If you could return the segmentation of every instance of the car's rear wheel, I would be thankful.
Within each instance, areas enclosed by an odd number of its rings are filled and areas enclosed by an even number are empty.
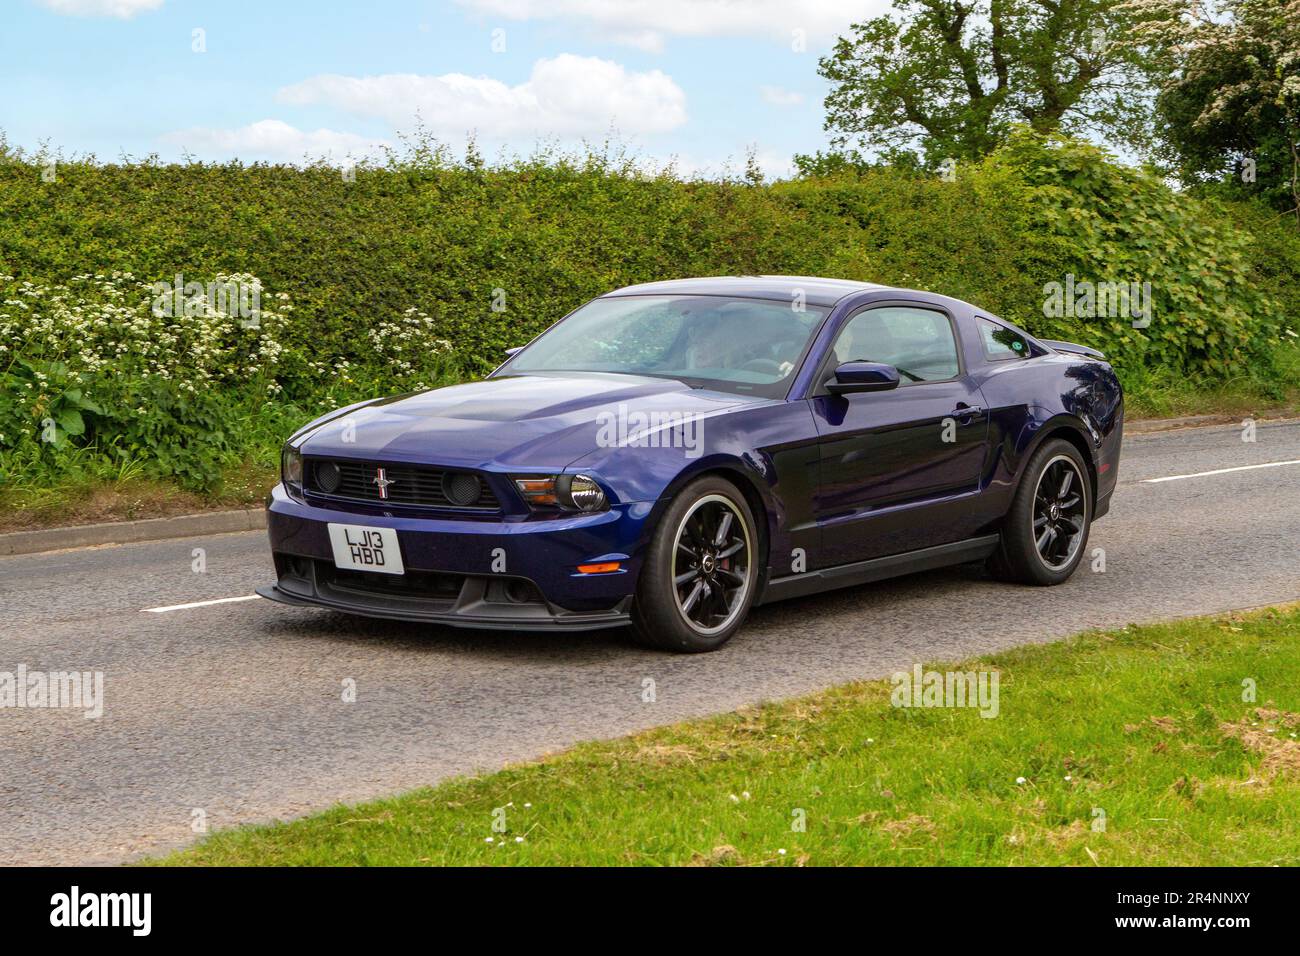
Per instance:
[[[1064,439],[1051,439],[1036,451],[1027,465],[1001,533],[1001,542],[989,561],[990,570],[997,578],[1035,585],[1053,585],[1062,583],[1074,573],[1085,553],[1092,514],[1092,489],[1086,464],[1075,446]]]
[[[689,484],[676,495],[657,526],[640,574],[633,610],[634,631],[641,642],[650,646],[692,654],[720,648],[742,625],[754,600],[760,563],[759,541],[751,508],[737,488],[721,477],[707,476]]]

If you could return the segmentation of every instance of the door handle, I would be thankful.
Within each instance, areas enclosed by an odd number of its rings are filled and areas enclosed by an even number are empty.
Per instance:
[[[968,423],[973,419],[983,413],[984,409],[978,406],[970,406],[960,402],[957,407],[950,413],[950,417],[962,424]]]

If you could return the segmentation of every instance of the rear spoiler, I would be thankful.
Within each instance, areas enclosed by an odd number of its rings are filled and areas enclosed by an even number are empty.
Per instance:
[[[1039,343],[1056,351],[1087,356],[1093,358],[1104,360],[1106,356],[1101,351],[1089,347],[1068,342],[1043,339],[1039,339]]]

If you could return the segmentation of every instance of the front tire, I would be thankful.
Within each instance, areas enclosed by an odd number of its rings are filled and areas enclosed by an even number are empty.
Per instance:
[[[699,653],[719,649],[742,625],[755,598],[760,568],[759,540],[753,515],[745,498],[733,484],[717,476],[706,476],[687,485],[674,497],[655,530],[640,575],[632,612],[635,635],[643,645],[685,653]]]
[[[1092,515],[1092,489],[1087,466],[1076,447],[1064,439],[1050,439],[1036,451],[1027,465],[1002,530],[999,546],[989,560],[990,571],[998,579],[1033,585],[1048,586],[1061,584],[1073,575],[1085,552]]]

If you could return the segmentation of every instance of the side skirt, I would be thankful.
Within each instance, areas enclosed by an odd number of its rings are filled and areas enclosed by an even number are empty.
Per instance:
[[[782,600],[972,561],[981,560],[993,552],[998,545],[999,535],[993,534],[918,550],[773,579],[769,581],[758,604],[767,604]]]

